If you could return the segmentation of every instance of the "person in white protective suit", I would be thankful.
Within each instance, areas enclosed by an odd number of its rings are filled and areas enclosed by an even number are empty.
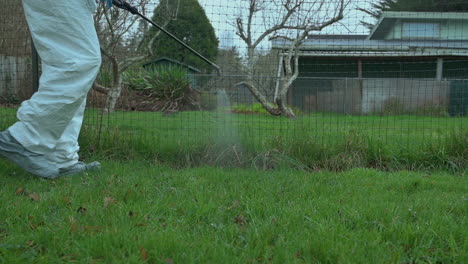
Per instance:
[[[99,42],[94,25],[93,16],[97,6],[95,0],[75,0],[71,1],[41,0],[23,0],[24,12],[31,32],[32,38],[42,62],[42,72],[38,91],[28,100],[22,103],[18,111],[17,116],[19,121],[0,134],[0,155],[11,160],[27,171],[41,177],[52,178],[79,173],[89,170],[100,169],[101,165],[97,162],[87,164],[79,161],[78,153],[79,149],[78,138],[82,124],[87,94],[100,70],[101,58]],[[111,6],[112,0],[100,0],[108,2]]]

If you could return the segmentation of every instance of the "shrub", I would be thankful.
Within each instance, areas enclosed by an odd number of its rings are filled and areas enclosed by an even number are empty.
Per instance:
[[[191,84],[186,71],[178,67],[163,66],[161,67],[155,67],[145,71],[131,71],[124,74],[124,83],[130,91],[134,91],[158,100],[160,104],[159,110],[163,112],[172,112],[194,108],[194,106],[198,107],[198,93],[191,88]]]
[[[145,72],[147,71],[137,70],[131,70],[133,71],[128,71],[123,73],[122,75],[123,77],[123,81],[128,90],[137,91],[143,91],[147,89],[148,87],[147,78],[152,78],[151,76],[155,75],[155,73],[151,71]]]

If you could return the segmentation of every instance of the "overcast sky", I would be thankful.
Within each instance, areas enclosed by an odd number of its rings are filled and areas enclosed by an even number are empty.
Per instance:
[[[245,5],[249,0],[233,0],[229,1],[217,0],[199,0],[200,4],[204,7],[206,13],[216,31],[216,33],[221,42],[221,47],[234,46],[243,47],[242,42],[239,37],[235,34],[235,28],[231,25],[237,15],[239,15],[239,10],[244,10],[242,14],[246,15]],[[327,28],[320,33],[316,34],[368,34],[368,29],[361,25],[360,21],[364,20],[369,21],[373,20],[363,12],[355,10],[357,7],[368,8],[371,0],[351,0],[345,18],[338,24],[333,25]],[[260,16],[254,23],[256,26],[256,30],[258,33],[262,31],[263,20]],[[269,12],[273,13],[276,11],[272,10]],[[266,43],[262,46],[267,47]],[[242,4],[244,4],[244,9],[242,8]],[[325,17],[326,14],[322,12]],[[264,15],[268,16],[269,14]]]

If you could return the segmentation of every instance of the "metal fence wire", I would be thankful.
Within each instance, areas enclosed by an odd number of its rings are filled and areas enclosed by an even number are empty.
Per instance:
[[[221,67],[222,74],[218,76],[212,67],[150,25],[126,11],[99,5],[94,17],[103,53],[103,63],[94,87],[90,90],[81,140],[83,149],[90,152],[132,148],[137,144],[148,151],[156,150],[159,156],[176,149],[191,152],[207,146],[233,146],[243,150],[259,150],[265,152],[293,146],[297,150],[313,144],[326,148],[349,142],[349,137],[376,142],[397,151],[436,145],[453,137],[467,137],[468,120],[468,2],[464,0],[439,1],[299,0],[177,0],[165,1],[135,0],[129,2],[181,40]],[[15,122],[15,113],[21,102],[28,99],[34,92],[35,68],[40,67],[34,60],[29,33],[20,1],[4,0],[0,14],[0,128],[4,129]],[[380,10],[379,3],[390,3]]]

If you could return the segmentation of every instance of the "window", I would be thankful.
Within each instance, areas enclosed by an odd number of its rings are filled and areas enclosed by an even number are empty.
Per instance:
[[[427,79],[435,79],[437,74],[437,63],[436,59],[416,58],[389,58],[387,59],[369,59],[363,60],[363,78],[409,78],[414,79],[418,78]]]
[[[405,22],[403,25],[402,33],[402,37],[407,39],[410,38],[414,38],[418,39],[419,38],[430,39],[439,38],[440,36],[440,24],[438,23],[422,23]]]

